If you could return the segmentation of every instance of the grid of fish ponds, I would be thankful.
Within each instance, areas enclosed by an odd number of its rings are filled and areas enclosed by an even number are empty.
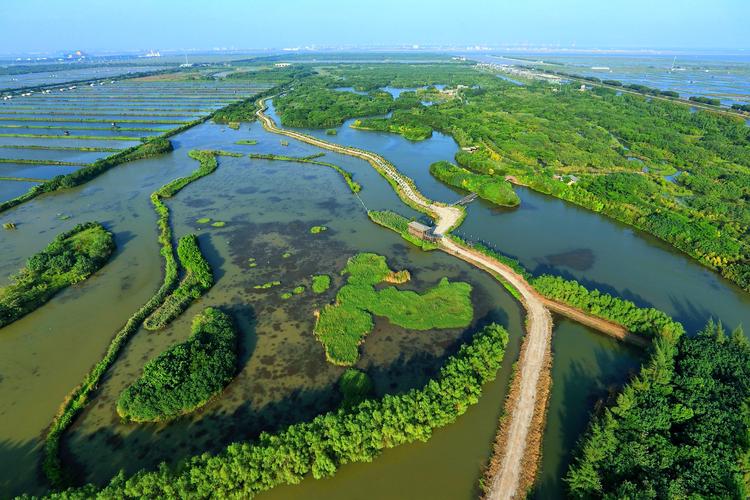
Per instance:
[[[28,92],[0,101],[0,202],[19,196],[35,185],[59,175],[69,174],[98,160],[180,127],[229,104],[250,97],[267,88],[267,85],[248,82],[228,82],[212,80],[186,81],[146,81],[133,79],[129,80],[108,80],[82,85],[62,85],[42,91]]]

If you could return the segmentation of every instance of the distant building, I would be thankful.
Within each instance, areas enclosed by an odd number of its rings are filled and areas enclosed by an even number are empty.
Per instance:
[[[287,63],[281,62],[283,63],[276,63],[275,62],[274,67],[279,68],[283,68],[291,66],[291,63]]]
[[[420,239],[433,242],[438,240],[440,238],[434,233],[434,229],[431,227],[423,224],[416,221],[413,221],[408,224],[408,233],[411,235]]]

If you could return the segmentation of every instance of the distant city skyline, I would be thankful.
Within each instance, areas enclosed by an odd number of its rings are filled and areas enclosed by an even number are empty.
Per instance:
[[[639,0],[601,2],[597,0],[532,0],[506,3],[470,0],[457,3],[438,0],[403,2],[394,0],[362,1],[355,4],[342,0],[311,2],[288,0],[282,2],[222,0],[209,3],[192,0],[154,2],[143,0],[113,3],[84,0],[53,2],[41,0],[4,0],[0,5],[0,52],[7,54],[57,53],[77,49],[94,52],[129,52],[143,50],[209,50],[219,48],[251,50],[315,47],[391,47],[434,46],[464,48],[468,46],[505,46],[568,49],[608,49],[737,50],[750,49],[750,31],[746,26],[750,5],[747,0],[663,0],[659,2]]]

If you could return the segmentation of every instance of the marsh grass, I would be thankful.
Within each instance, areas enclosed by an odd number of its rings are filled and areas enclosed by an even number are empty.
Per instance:
[[[355,364],[359,356],[358,347],[374,326],[372,315],[385,317],[393,324],[408,329],[421,330],[468,327],[473,317],[473,307],[471,301],[471,285],[463,282],[451,282],[445,277],[435,286],[422,293],[400,290],[391,285],[377,290],[375,286],[391,278],[404,279],[408,274],[394,272],[388,267],[385,257],[370,253],[360,253],[349,259],[341,275],[348,275],[347,283],[338,292],[335,303],[326,305],[319,313],[314,332],[325,348],[327,359],[334,364],[345,366]]]

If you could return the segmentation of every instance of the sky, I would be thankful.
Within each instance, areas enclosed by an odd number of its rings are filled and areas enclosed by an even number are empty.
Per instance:
[[[229,48],[254,49],[307,46],[482,45],[558,45],[565,48],[750,49],[750,0],[454,0],[307,0],[120,0],[0,0],[0,54],[81,50],[93,52],[108,51]]]

